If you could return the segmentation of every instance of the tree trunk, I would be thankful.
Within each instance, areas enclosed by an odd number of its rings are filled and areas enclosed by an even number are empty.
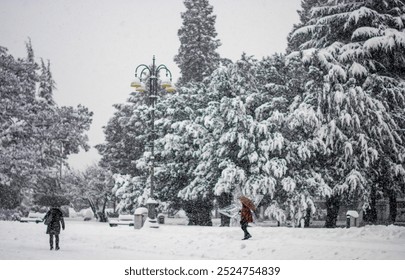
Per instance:
[[[91,198],[87,198],[87,199],[92,210],[96,219],[100,218],[98,216],[98,212],[96,206]]]
[[[108,221],[107,216],[105,212],[106,205],[108,201],[108,198],[107,195],[104,199],[102,210],[98,213],[99,221],[100,222],[106,222]]]
[[[188,225],[197,225],[197,219],[195,211],[195,209],[193,206],[193,201],[185,201],[184,204],[184,209],[188,218]]]
[[[213,207],[212,203],[213,202],[208,199],[204,199],[198,198],[198,199],[190,201],[186,201],[184,204],[184,209],[186,212],[189,221],[188,225],[211,226],[212,226],[211,215],[211,211]]]
[[[116,209],[116,199],[115,195],[112,196],[113,208],[113,209],[114,214],[117,210]]]
[[[232,194],[228,193],[222,193],[218,198],[218,204],[219,208],[223,208],[230,205],[232,202]],[[220,214],[221,223],[220,226],[230,226],[230,217]]]
[[[311,209],[309,206],[306,210],[306,215],[304,219],[304,227],[307,228],[310,226],[311,213]]]
[[[337,195],[331,195],[333,196],[327,198],[326,201],[327,214],[326,218],[325,227],[328,228],[335,228],[338,216],[340,204],[340,197]]]
[[[205,208],[201,211],[198,214],[198,225],[203,226],[212,226],[211,213],[211,209]]]
[[[376,224],[377,222],[377,210],[376,205],[377,195],[377,191],[376,187],[372,187],[370,195],[370,206],[366,211],[363,218],[365,222],[373,224]]]
[[[397,213],[397,203],[396,198],[397,196],[395,191],[393,190],[389,190],[388,194],[389,198],[389,222],[390,224],[394,224],[396,219]]]

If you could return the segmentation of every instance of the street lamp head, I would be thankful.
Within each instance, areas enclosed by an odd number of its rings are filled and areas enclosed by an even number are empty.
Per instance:
[[[162,88],[166,89],[167,88],[172,86],[171,80],[167,78],[163,80],[161,84]]]
[[[139,86],[139,87],[136,88],[137,93],[138,92],[141,92],[142,93],[146,91],[146,88],[144,83],[142,81]]]
[[[136,89],[142,86],[140,79],[138,77],[134,77],[136,78],[132,81],[130,86],[135,88]]]
[[[170,87],[166,87],[165,90],[170,93],[174,93],[176,90],[177,89],[173,86],[168,86]]]
[[[166,90],[166,92],[172,93],[176,91],[175,87],[172,84],[171,78],[165,77],[167,78],[163,80],[161,84],[161,87]]]

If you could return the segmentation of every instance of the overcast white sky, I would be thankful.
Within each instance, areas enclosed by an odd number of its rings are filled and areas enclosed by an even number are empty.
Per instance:
[[[140,63],[150,64],[154,54],[158,64],[165,64],[172,72],[175,80],[180,73],[173,59],[179,48],[177,33],[182,23],[180,14],[185,8],[182,0],[5,0],[0,0],[0,46],[6,47],[15,57],[22,57],[26,55],[24,42],[31,38],[36,58],[50,59],[52,72],[58,88],[53,96],[59,105],[84,105],[94,112],[92,128],[88,133],[91,147],[104,141],[103,127],[114,113],[113,104],[125,102],[131,90],[129,86],[134,74],[135,67]],[[224,57],[237,60],[243,52],[261,58],[277,52],[284,52],[286,45],[286,36],[291,30],[293,24],[298,22],[298,15],[296,11],[300,8],[300,0],[210,0],[210,4],[214,6],[214,14],[217,15],[216,29],[222,44],[218,51]],[[77,169],[82,169],[101,158],[93,147],[89,152],[71,156],[69,160],[71,166]]]

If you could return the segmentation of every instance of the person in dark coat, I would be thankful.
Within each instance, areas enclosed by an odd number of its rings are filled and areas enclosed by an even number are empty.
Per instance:
[[[46,234],[50,234],[49,235],[50,250],[53,250],[54,246],[53,245],[53,241],[55,235],[55,250],[59,250],[60,249],[59,244],[59,235],[62,227],[63,231],[65,229],[65,225],[64,221],[63,214],[60,208],[56,207],[52,207],[46,214],[44,217],[45,222],[47,223],[47,227]]]
[[[253,217],[251,211],[248,207],[243,204],[242,203],[242,208],[240,212],[241,216],[240,224],[242,229],[244,233],[244,238],[241,240],[246,240],[252,237],[248,231],[247,232],[248,223],[252,223],[253,221]]]

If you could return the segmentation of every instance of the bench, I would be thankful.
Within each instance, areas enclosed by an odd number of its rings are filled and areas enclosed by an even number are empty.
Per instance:
[[[134,226],[134,215],[124,215],[120,214],[118,218],[119,219],[113,219],[109,220],[109,223],[110,227],[114,227],[119,225],[123,225]]]
[[[45,213],[31,212],[29,212],[28,217],[24,217],[20,219],[20,222],[33,222],[38,223],[42,222],[45,215]]]

